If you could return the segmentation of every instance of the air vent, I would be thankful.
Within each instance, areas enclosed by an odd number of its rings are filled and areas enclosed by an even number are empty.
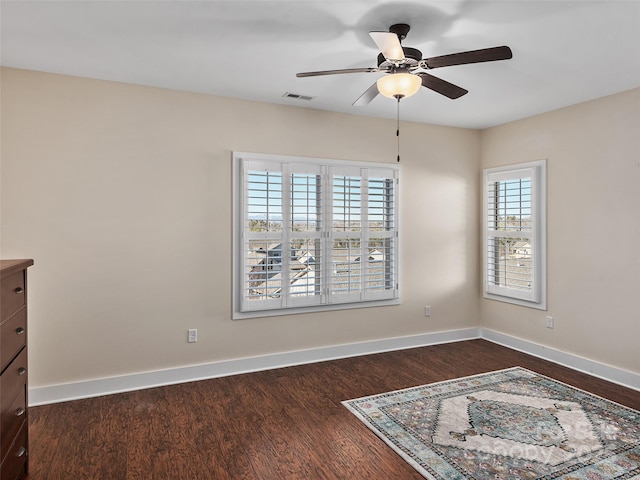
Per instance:
[[[306,95],[297,94],[295,93],[286,92],[282,95],[284,98],[288,98],[301,100],[305,100],[309,101],[313,99],[314,97]]]

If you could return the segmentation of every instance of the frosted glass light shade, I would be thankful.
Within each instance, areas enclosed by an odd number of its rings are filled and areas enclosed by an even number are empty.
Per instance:
[[[408,73],[396,73],[385,75],[376,81],[379,92],[383,95],[390,98],[409,97],[417,93],[422,83],[420,76]]]

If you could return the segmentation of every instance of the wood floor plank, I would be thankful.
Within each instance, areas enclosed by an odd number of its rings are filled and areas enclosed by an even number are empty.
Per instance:
[[[30,480],[106,479],[111,480],[167,479],[176,480],[287,480],[310,479],[326,480],[347,479],[387,480],[393,478],[418,480],[423,478],[344,407],[341,401],[394,390],[516,366],[521,366],[636,409],[640,410],[640,393],[570,369],[482,340],[472,340],[285,368],[30,408]]]

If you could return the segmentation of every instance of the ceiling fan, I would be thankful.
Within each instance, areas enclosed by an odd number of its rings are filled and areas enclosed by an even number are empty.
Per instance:
[[[454,100],[469,92],[463,88],[429,74],[426,70],[449,66],[512,59],[512,50],[507,46],[501,46],[450,54],[423,59],[421,50],[402,46],[401,41],[405,39],[410,29],[408,24],[394,24],[389,28],[389,32],[372,31],[368,33],[381,51],[377,59],[377,67],[354,68],[334,70],[303,72],[295,74],[298,78],[327,75],[353,73],[364,73],[381,72],[386,74],[364,92],[352,105],[359,106],[368,104],[380,93],[388,97],[400,99],[415,94],[423,86]]]

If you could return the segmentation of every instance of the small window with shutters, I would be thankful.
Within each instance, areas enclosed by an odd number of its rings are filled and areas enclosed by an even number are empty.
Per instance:
[[[483,225],[483,257],[484,297],[546,310],[546,209],[545,160],[511,166],[486,169],[483,173],[484,212]]]
[[[240,153],[234,154],[234,318],[241,318],[361,306],[399,303],[398,266],[398,168],[379,164]]]

